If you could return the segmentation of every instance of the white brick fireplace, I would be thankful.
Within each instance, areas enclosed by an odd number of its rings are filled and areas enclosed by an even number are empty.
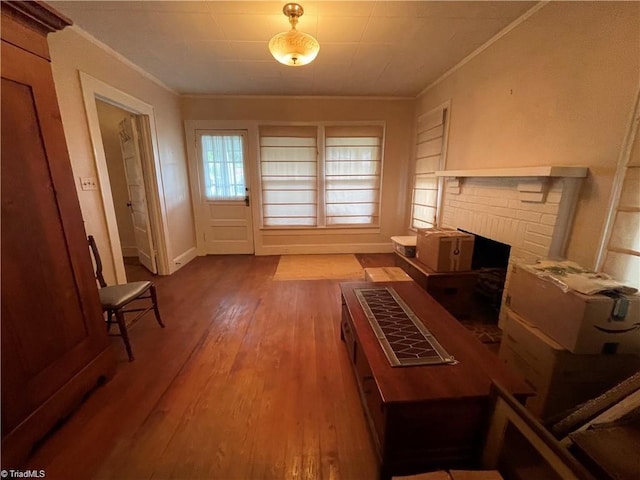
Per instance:
[[[550,258],[558,259],[564,258],[567,239],[570,231],[581,180],[589,171],[584,167],[532,167],[520,168],[450,171],[437,172],[438,176],[445,177],[440,222],[442,226],[462,229],[511,246],[509,266],[515,263],[535,263],[537,259]],[[508,292],[510,269],[509,267],[504,291]],[[501,311],[500,319],[502,324],[503,315]]]

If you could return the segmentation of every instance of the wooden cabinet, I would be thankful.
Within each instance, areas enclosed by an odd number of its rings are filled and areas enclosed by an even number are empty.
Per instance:
[[[473,300],[474,292],[478,278],[478,271],[444,272],[435,272],[415,258],[404,257],[396,252],[395,261],[396,266],[401,268],[417,283],[423,288],[452,314],[457,318],[462,319],[469,317],[473,307]]]
[[[66,146],[50,65],[46,34],[70,24],[44,4],[32,2],[2,2],[1,44],[1,196],[2,354],[2,468],[19,467],[36,442],[77,405],[85,394],[101,380],[113,374],[115,362],[106,333],[78,200]]]
[[[413,474],[430,470],[479,466],[481,448],[490,411],[489,393],[492,380],[498,382],[520,401],[533,394],[532,389],[508,368],[416,283],[404,282],[357,283],[341,283],[343,306],[341,324],[341,336],[346,346],[356,379],[363,407],[380,464],[380,478],[388,478],[393,475]],[[447,352],[459,361],[455,364],[392,367],[356,295],[356,289],[392,287],[404,302]]]

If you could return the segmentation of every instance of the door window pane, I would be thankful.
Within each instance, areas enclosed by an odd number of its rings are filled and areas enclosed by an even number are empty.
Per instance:
[[[201,139],[204,185],[206,198],[210,200],[236,200],[243,199],[246,195],[244,175],[244,158],[243,137],[239,135],[202,135]]]

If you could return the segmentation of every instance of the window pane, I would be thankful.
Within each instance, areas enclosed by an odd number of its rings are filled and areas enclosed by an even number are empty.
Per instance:
[[[414,203],[418,204],[423,205],[435,206],[437,201],[437,190],[424,190],[420,189],[420,190],[416,189],[414,197]]]
[[[414,220],[413,223],[414,228],[418,228],[418,223],[427,223],[433,225],[435,221],[436,208],[434,207],[420,205],[414,204],[413,217]]]
[[[361,217],[353,216],[348,217],[327,217],[327,225],[367,225],[374,224],[378,223],[378,217],[366,216]]]
[[[263,177],[268,176],[276,176],[292,178],[307,177],[316,177],[316,165],[315,161],[309,161],[305,162],[301,161],[262,161],[262,173]]]
[[[372,136],[366,136],[364,130],[360,131],[360,135],[348,136],[348,127],[328,127],[326,131],[325,198],[326,203],[325,212],[327,225],[367,224],[372,225],[377,224],[380,198],[380,178],[382,151],[382,131],[374,128],[371,130]]]
[[[325,167],[326,175],[331,176],[335,175],[342,176],[365,175],[379,175],[380,161],[351,161],[347,160],[342,162],[334,161],[328,161]]]
[[[625,176],[620,199],[619,203],[619,207],[634,208],[640,208],[640,168],[633,167],[631,168],[627,168]]]
[[[238,200],[246,196],[244,175],[243,146],[243,137],[239,135],[201,135],[201,145],[204,187],[206,197],[211,200]]]
[[[416,174],[425,174],[432,173],[440,169],[440,157],[439,155],[435,157],[430,157],[420,158],[416,160]]]
[[[362,190],[327,190],[325,194],[325,200],[327,204],[336,203],[361,202],[369,202],[373,201],[378,204],[379,190]]]
[[[280,217],[284,218],[291,217],[306,217],[315,218],[316,214],[316,208],[315,204],[298,204],[294,205],[288,204],[284,205],[278,204],[265,205],[264,211],[265,217]]]
[[[352,203],[348,204],[327,204],[326,211],[327,209],[327,216],[342,216],[346,217],[351,216],[362,216],[366,215],[371,216],[377,215],[377,205],[369,203]]]
[[[437,109],[423,115],[418,119],[415,144],[414,185],[413,190],[411,228],[428,228],[433,226],[436,220],[439,183],[438,178],[433,175],[434,172],[443,168],[443,160],[442,155],[447,111],[443,109]]]
[[[291,190],[273,190],[263,192],[263,200],[268,204],[293,204],[298,203],[315,204],[316,198],[316,191],[314,190],[303,191]]]
[[[363,176],[343,177],[330,177],[326,178],[325,185],[326,190],[341,190],[346,191],[363,190],[367,191],[372,189],[373,184],[377,190],[379,184],[375,181],[380,177],[374,175],[370,176],[364,175]]]
[[[413,219],[413,223],[412,223],[414,228],[431,228],[435,226],[434,223],[427,222],[416,219]]]
[[[310,218],[302,217],[304,218],[284,217],[264,217],[265,225],[274,226],[305,226],[312,227],[316,226],[316,222],[315,218]]]
[[[613,227],[610,241],[609,248],[613,248],[629,250],[640,252],[640,212],[633,212],[617,211],[616,218]]]
[[[261,132],[271,132],[272,136],[260,136],[260,157],[262,192],[263,222],[264,226],[312,226],[317,224],[317,151],[316,138],[307,136],[312,131],[307,127],[301,127],[299,136],[295,135],[296,127],[261,129]],[[283,136],[276,136],[279,132]]]
[[[429,156],[439,156],[441,152],[442,144],[442,137],[436,137],[436,138],[423,142],[417,144],[417,148],[416,157],[421,158]]]

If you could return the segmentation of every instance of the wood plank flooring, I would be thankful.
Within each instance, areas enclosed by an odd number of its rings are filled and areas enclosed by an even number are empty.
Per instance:
[[[370,479],[376,477],[376,462],[349,362],[339,334],[340,303],[338,281],[272,281],[279,257],[233,256],[201,256],[170,277],[156,278],[161,313],[168,328],[160,329],[151,315],[140,320],[130,331],[136,361],[128,363],[120,337],[113,337],[113,348],[120,360],[116,377],[94,391],[71,417],[35,451],[26,467],[46,470],[48,479],[300,479]],[[393,254],[358,255],[363,267],[393,265]],[[146,275],[142,270],[134,271],[132,281]]]

